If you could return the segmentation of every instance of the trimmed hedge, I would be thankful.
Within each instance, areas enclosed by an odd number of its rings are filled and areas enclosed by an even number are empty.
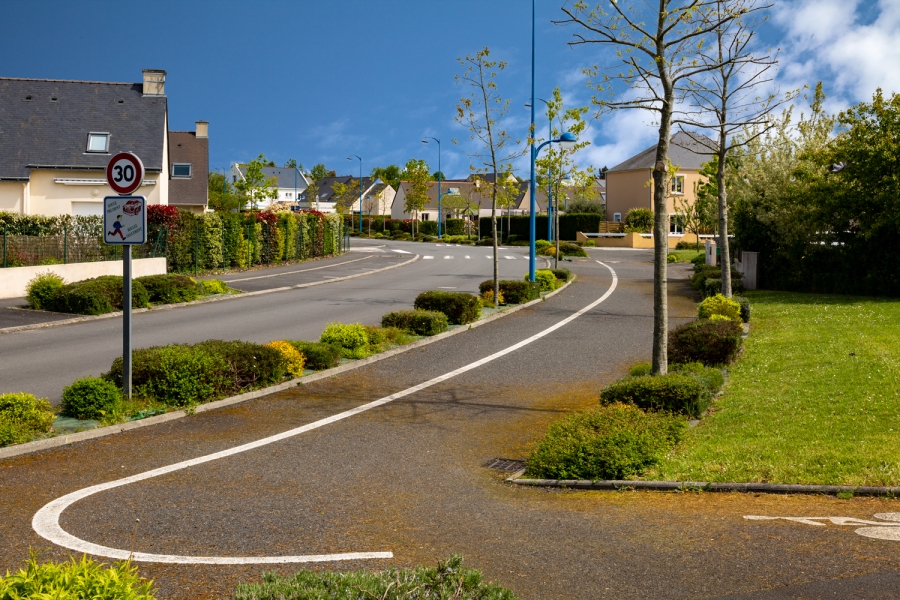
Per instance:
[[[14,393],[0,394],[0,447],[21,443],[29,442],[36,436],[50,431],[54,419],[54,415],[52,407],[47,399],[39,399],[32,394],[18,392]]]
[[[611,384],[601,391],[600,400],[602,404],[612,404],[617,403],[632,404],[643,409],[683,414],[696,418],[701,416],[711,402],[711,394],[706,385],[695,377],[674,373],[656,376],[651,375],[626,378]]]
[[[506,303],[511,304],[521,304],[539,298],[541,289],[539,284],[536,282],[512,280],[500,280],[498,283],[500,291]],[[486,280],[479,285],[479,290],[481,294],[489,290],[493,290],[493,280]]]
[[[414,309],[419,310],[440,312],[446,315],[450,323],[460,325],[473,322],[479,318],[481,313],[481,304],[478,297],[464,292],[450,292],[441,290],[425,291],[418,295],[414,302]]]
[[[749,300],[745,297],[741,296],[733,295],[731,299],[736,302],[740,305],[740,314],[742,322],[749,323],[751,318],[751,308]]]
[[[562,268],[558,268],[554,269],[548,269],[559,281],[564,282],[568,282],[572,277],[572,272],[568,269]]]
[[[713,395],[719,392],[724,385],[724,376],[721,370],[717,368],[706,366],[698,362],[670,365],[671,371],[699,379]]]
[[[580,246],[576,244],[567,242],[560,242],[559,247],[559,253],[560,257],[567,256],[588,257],[587,252]],[[537,249],[537,254],[544,256],[554,256],[556,250],[554,245],[550,245],[546,246],[543,246]]]
[[[698,308],[698,317],[701,319],[709,319],[714,315],[720,315],[732,320],[737,321],[741,321],[741,307],[739,303],[720,294],[716,294],[705,299],[701,302]]]
[[[121,276],[113,276],[109,275],[68,284],[59,289],[49,300],[47,309],[53,311],[77,314],[96,315],[123,310],[123,280]],[[139,281],[134,280],[132,286],[132,308],[143,308],[149,306],[149,293]]]
[[[575,241],[578,232],[599,232],[599,223],[605,220],[605,215],[593,213],[570,213],[559,215],[559,239]],[[502,221],[502,231],[505,238],[512,236],[517,240],[530,241],[530,216],[503,216]],[[547,218],[536,218],[536,241],[547,240]],[[491,231],[491,217],[480,217],[480,231],[482,235],[489,235]],[[498,235],[501,228],[500,218],[498,214]]]
[[[358,323],[354,324],[345,324],[334,322],[327,325],[320,338],[320,342],[334,345],[340,348],[342,356],[349,359],[361,359],[369,356],[369,339],[366,327]]]
[[[741,347],[743,330],[741,324],[730,320],[715,321],[707,320],[698,320],[678,327],[669,333],[668,346],[668,358],[670,362],[677,363],[699,362],[708,366],[729,365],[736,357]]]
[[[424,336],[430,336],[438,334],[446,330],[448,326],[448,318],[444,313],[435,311],[417,310],[407,310],[388,313],[382,317],[382,327],[395,327],[414,334]]]
[[[704,282],[702,293],[705,298],[717,295],[722,293],[722,279],[707,277]],[[743,281],[739,278],[732,278],[732,293],[740,293],[744,291]]]
[[[535,270],[535,283],[539,284],[541,292],[549,292],[555,290],[557,286],[557,277],[549,270]],[[529,277],[527,273],[524,278],[527,282]]]
[[[63,278],[55,273],[49,271],[37,275],[28,282],[26,299],[32,309],[41,310],[43,309],[50,310],[53,305],[53,297],[65,286],[65,282]]]
[[[141,283],[148,292],[150,302],[160,304],[168,304],[193,301],[199,297],[200,291],[196,282],[188,276],[175,274],[164,274],[162,275],[153,275],[136,278],[134,281]]]
[[[315,342],[299,340],[288,340],[305,358],[306,362],[305,364],[306,368],[314,370],[323,370],[335,367],[340,364],[341,356],[341,348],[337,345],[320,342]]]
[[[668,453],[683,436],[686,426],[684,419],[664,413],[647,413],[634,406],[625,404],[611,404],[568,416],[552,424],[543,438],[539,441],[526,462],[528,476],[552,479],[623,480],[637,475],[655,464]]]
[[[122,398],[120,389],[107,379],[92,377],[85,377],[77,380],[63,390],[61,406],[61,414],[83,420],[90,419],[99,420],[119,407]]]

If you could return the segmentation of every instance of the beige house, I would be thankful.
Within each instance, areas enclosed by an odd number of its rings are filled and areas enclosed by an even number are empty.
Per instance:
[[[149,204],[170,204],[170,183],[172,178],[199,180],[206,188],[208,153],[205,122],[200,122],[190,138],[178,139],[184,149],[173,161],[170,155],[170,140],[185,132],[168,132],[165,86],[166,71],[144,69],[142,83],[128,83],[0,78],[0,210],[23,214],[62,215],[101,215],[103,196],[115,195],[105,182],[105,169],[111,156],[122,151],[134,152],[142,161],[146,170],[143,185],[136,193],[147,197]],[[195,210],[206,209],[206,193],[189,193],[186,188],[177,203]]]
[[[656,145],[655,144],[606,172],[606,200],[607,220],[613,222],[623,222],[628,211],[634,208],[647,208],[653,210],[652,170],[655,162]],[[703,146],[682,131],[672,137],[669,149],[669,157],[671,164],[677,167],[676,171],[670,182],[670,192],[667,204],[668,213],[672,215],[670,232],[674,234],[681,233],[680,222],[677,217],[685,205],[692,207],[696,199],[695,190],[696,184],[705,180],[699,173],[703,163],[710,161],[709,148],[714,147],[714,143],[711,139],[708,146]]]

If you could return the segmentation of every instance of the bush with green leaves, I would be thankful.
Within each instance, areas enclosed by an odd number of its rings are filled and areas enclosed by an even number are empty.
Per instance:
[[[481,316],[481,304],[478,297],[464,292],[451,292],[440,290],[433,290],[420,293],[414,301],[414,309],[421,310],[440,312],[446,315],[450,323],[460,325],[475,321]]]
[[[711,395],[705,384],[696,378],[678,373],[670,373],[665,375],[650,375],[625,378],[609,385],[601,391],[600,400],[602,404],[624,403],[631,404],[646,410],[661,411],[687,415],[696,418],[701,416],[711,402]]]
[[[446,331],[449,323],[446,315],[442,312],[421,310],[403,310],[385,314],[382,318],[382,327],[395,327],[414,334],[424,336],[432,336]]]
[[[555,290],[557,286],[557,277],[549,270],[535,270],[535,282],[538,283],[542,292],[549,292]],[[529,276],[527,273],[524,278],[525,282],[529,280]]]
[[[724,376],[722,370],[717,368],[704,365],[699,362],[690,362],[692,363],[674,364],[670,364],[670,370],[676,373],[697,378],[706,386],[710,393],[714,395],[720,391],[724,385]]]
[[[559,257],[569,256],[582,257],[587,257],[588,255],[586,251],[580,246],[574,243],[568,242],[560,242],[559,247]],[[544,246],[537,250],[538,255],[554,257],[556,249],[554,245]]]
[[[28,282],[26,289],[27,293],[26,298],[31,308],[38,310],[52,310],[54,296],[65,286],[65,282],[63,278],[55,273],[49,271],[37,275]]]
[[[707,277],[704,282],[701,292],[704,297],[714,296],[722,293],[722,279],[719,277]],[[733,293],[739,293],[744,291],[743,281],[739,278],[733,278],[731,282]]]
[[[157,304],[168,304],[193,301],[198,298],[199,292],[196,282],[188,276],[176,274],[160,274],[141,277],[134,280],[144,286],[148,293],[150,302]]]
[[[654,214],[650,209],[644,208],[632,208],[626,214],[624,219],[626,232],[644,233],[651,233],[654,221]]]
[[[720,321],[704,320],[698,320],[678,327],[669,333],[668,344],[668,360],[673,363],[682,363],[699,362],[708,366],[729,365],[736,357],[741,347],[743,330],[740,323],[729,320]]]
[[[479,571],[462,567],[462,556],[452,555],[447,562],[440,561],[436,567],[418,567],[403,570],[393,569],[379,572],[359,571],[352,572],[314,571],[302,570],[291,576],[284,576],[274,573],[265,573],[260,583],[241,583],[235,590],[232,600],[298,600],[334,598],[360,599],[371,598],[382,600],[407,600],[415,598],[439,600],[469,599],[474,600],[514,600],[518,597],[510,591],[495,584],[484,581]]]
[[[382,327],[374,326],[365,326],[366,332],[369,342],[367,353],[370,355],[382,352],[392,347],[402,345],[411,341],[411,337],[401,329],[393,326]]]
[[[506,303],[511,304],[519,304],[540,298],[540,285],[536,282],[513,280],[500,280],[498,283],[500,291]],[[479,290],[482,295],[485,291],[493,289],[493,280],[486,280],[479,285]]]
[[[733,295],[731,299],[736,302],[740,305],[740,314],[742,322],[749,323],[751,318],[751,308],[749,300],[745,297],[736,295]]]
[[[334,322],[327,325],[320,338],[320,342],[337,345],[341,350],[342,357],[352,359],[361,359],[368,356],[369,339],[365,326],[358,323],[354,324],[345,324]]]
[[[698,308],[698,317],[701,319],[708,319],[715,315],[721,315],[731,320],[741,322],[741,307],[739,303],[720,294],[715,295],[708,297],[701,302]]]
[[[317,370],[323,370],[335,367],[340,364],[341,356],[341,349],[338,345],[324,343],[298,340],[289,340],[288,342],[292,345],[305,357],[306,361],[305,365],[307,369]]]
[[[221,280],[213,279],[206,280],[201,280],[197,282],[200,295],[209,295],[226,294],[229,290],[227,283]]]
[[[551,269],[547,269],[561,282],[568,282],[572,278],[572,274],[570,270],[563,268],[555,268]]]
[[[594,408],[587,411],[570,415],[552,424],[543,438],[539,440],[526,461],[526,476],[548,479],[622,480],[637,476],[663,458],[683,436],[687,426],[684,419],[665,413],[646,412],[633,405],[619,403]]]
[[[61,405],[61,415],[83,420],[92,419],[99,420],[119,407],[122,398],[120,390],[117,386],[107,379],[95,377],[85,377],[77,380],[63,390]]]
[[[21,392],[0,394],[0,447],[32,441],[35,436],[48,433],[52,426],[54,415],[52,407],[47,399],[40,399],[31,394]]]
[[[136,567],[128,561],[121,562],[111,565],[95,562],[83,555],[79,561],[72,557],[68,562],[58,563],[51,562],[39,563],[37,555],[33,551],[24,568],[0,578],[0,600],[32,599],[79,600],[155,600],[152,582],[138,576]]]
[[[50,298],[50,305],[45,308],[49,310],[76,314],[97,315],[122,310],[123,294],[123,280],[121,276],[108,275],[72,283],[65,285]],[[132,308],[143,308],[149,306],[149,293],[139,281],[135,280],[132,286]]]

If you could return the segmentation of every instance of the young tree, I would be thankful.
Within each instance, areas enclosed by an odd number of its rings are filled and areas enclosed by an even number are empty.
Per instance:
[[[511,170],[511,160],[523,155],[525,151],[517,149],[521,141],[513,139],[500,125],[509,108],[509,100],[504,100],[499,92],[496,80],[497,74],[505,70],[507,63],[489,60],[490,50],[485,46],[480,52],[458,59],[465,71],[454,78],[458,85],[465,85],[471,90],[468,95],[460,99],[457,109],[456,121],[466,126],[471,133],[470,138],[480,143],[482,147],[468,155],[481,162],[481,168],[471,167],[473,171],[499,173],[504,170]],[[495,307],[499,305],[498,248],[496,209],[497,205],[497,186],[491,186],[491,212],[493,247],[493,287]]]
[[[277,184],[274,178],[267,177],[261,169],[269,165],[270,161],[266,158],[264,154],[260,154],[257,158],[244,165],[243,172],[243,177],[238,179],[234,186],[240,194],[242,210],[244,201],[250,202],[254,210],[258,202],[269,199],[270,200],[277,198]]]
[[[351,228],[353,228],[353,217],[352,210],[353,204],[359,200],[359,190],[360,180],[355,180],[351,177],[347,183],[337,182],[332,185],[333,195],[333,199],[335,203],[335,209],[339,214],[344,215],[349,212],[351,216]]]
[[[403,179],[409,182],[410,186],[406,197],[406,201],[404,207],[405,212],[414,214],[413,229],[413,237],[416,234],[419,212],[424,209],[428,201],[428,189],[431,178],[427,162],[421,159],[410,159],[406,164],[403,173]]]
[[[222,174],[210,171],[208,175],[208,206],[215,211],[220,212],[225,212],[238,209],[240,205],[240,200],[234,192],[234,188],[227,182],[227,178]]]
[[[401,171],[399,166],[391,164],[385,167],[376,167],[371,170],[371,177],[374,179],[380,179],[384,182],[389,184],[396,190],[398,189],[401,178]]]
[[[307,188],[304,193],[305,198],[307,202],[307,207],[310,209],[319,210],[318,200],[318,196],[320,192],[319,187],[314,180],[311,180]]]
[[[728,0],[720,8],[715,0],[649,0],[645,3],[620,6],[617,0],[609,0],[591,9],[584,0],[578,0],[574,5],[561,8],[568,18],[558,23],[579,25],[583,30],[576,34],[572,45],[597,44],[615,49],[615,57],[604,70],[597,63],[585,70],[598,93],[593,99],[599,113],[621,109],[640,109],[652,112],[659,120],[658,141],[652,174],[654,214],[654,320],[652,354],[652,373],[667,374],[667,346],[668,324],[667,297],[667,265],[669,218],[667,206],[668,190],[668,153],[675,111],[693,81],[718,67],[719,63],[699,63],[695,55],[716,31],[740,16],[756,11],[761,7],[748,8],[739,0]],[[625,84],[633,93],[619,100],[612,87]]]
[[[315,181],[317,181],[329,176],[330,176],[330,173],[323,163],[318,163],[310,170],[309,174],[311,178]]]

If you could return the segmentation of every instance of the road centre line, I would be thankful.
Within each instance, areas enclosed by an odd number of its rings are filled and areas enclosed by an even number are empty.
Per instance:
[[[319,562],[383,558],[393,558],[392,552],[362,552],[315,555],[236,557],[168,555],[137,552],[103,546],[80,539],[62,529],[59,520],[63,511],[78,501],[98,493],[238,454],[290,438],[362,413],[423,390],[494,361],[554,332],[588,312],[609,298],[617,287],[617,275],[613,269],[601,261],[595,261],[610,271],[612,281],[608,290],[598,299],[568,317],[528,338],[481,359],[417,385],[360,406],[290,430],[225,450],[148,471],[113,481],[92,486],[67,494],[45,505],[33,516],[32,527],[38,535],[59,546],[87,554],[122,560],[176,564],[273,564]]]
[[[281,273],[257,276],[238,279],[224,280],[226,283],[230,283],[260,279],[277,277],[310,271],[317,270],[339,266],[373,258],[373,256],[365,256],[365,257],[348,261],[308,269],[304,269]]]

